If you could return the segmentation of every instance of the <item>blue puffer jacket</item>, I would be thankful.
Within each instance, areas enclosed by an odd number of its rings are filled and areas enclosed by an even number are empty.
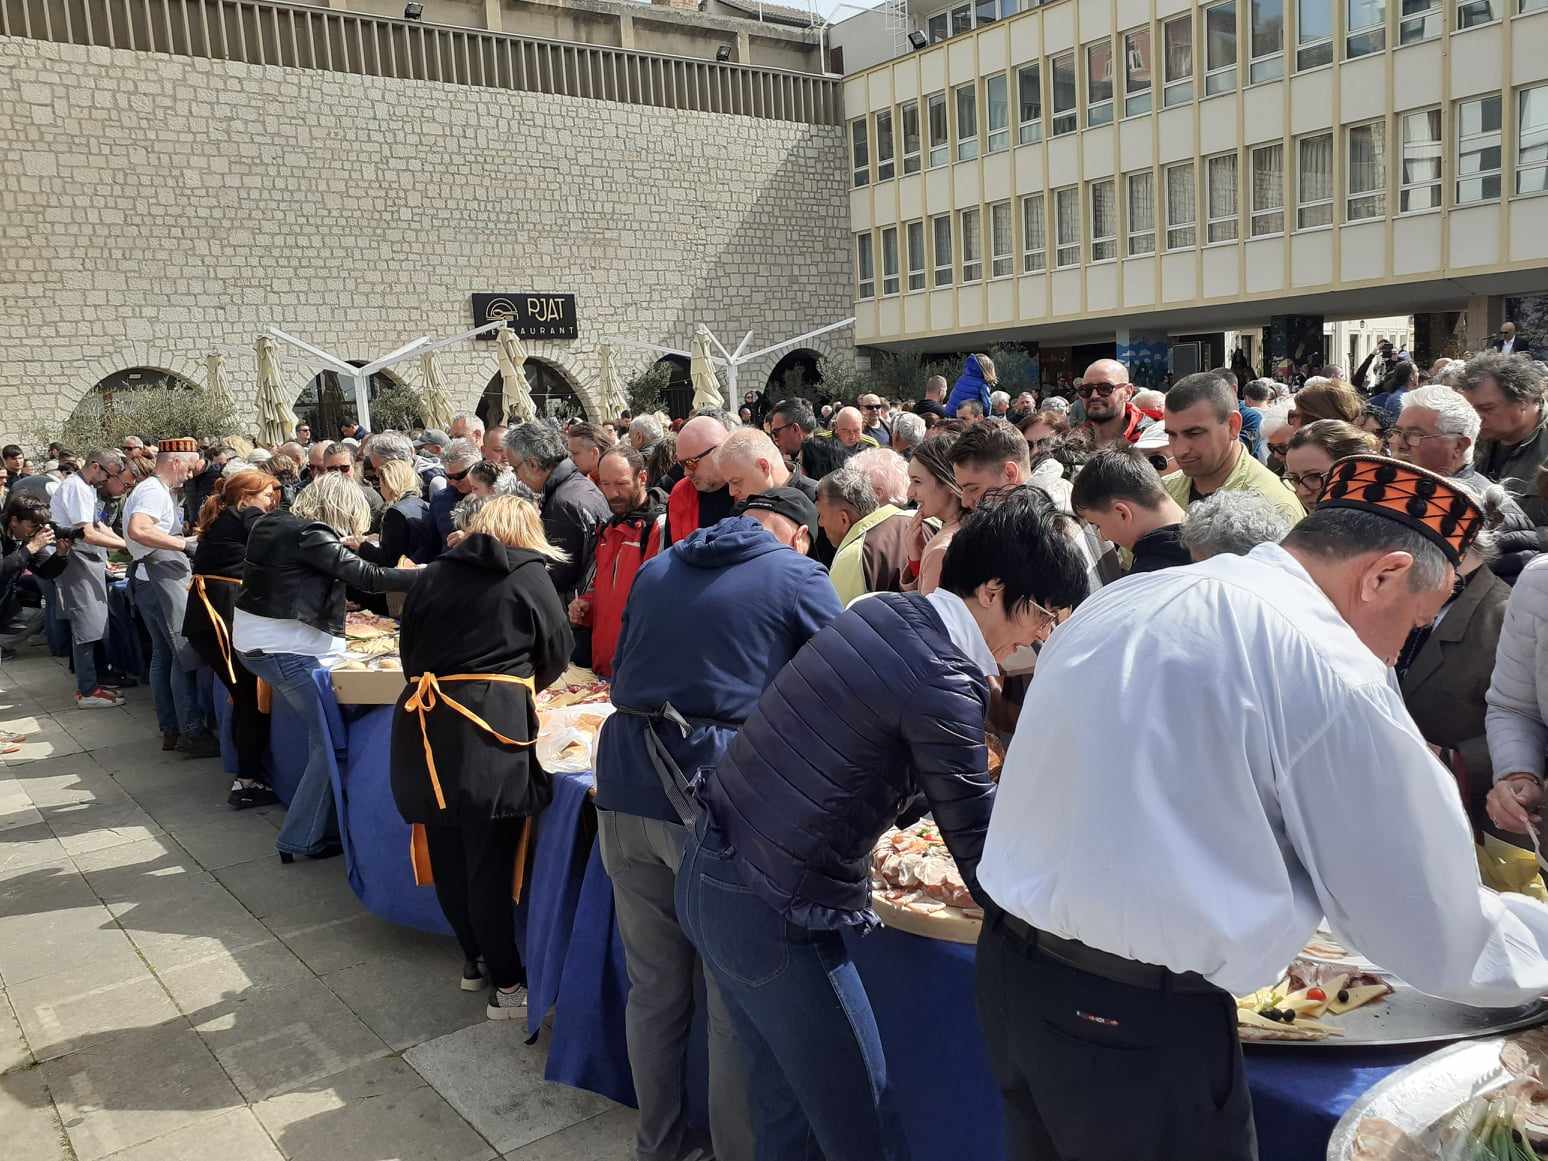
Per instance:
[[[964,402],[975,401],[981,404],[984,416],[991,416],[990,389],[984,378],[976,357],[970,355],[966,358],[963,372],[955,382],[945,405],[945,410],[948,416],[955,417],[959,405]]]
[[[820,630],[841,613],[837,595],[822,565],[784,546],[751,517],[728,517],[681,540],[639,567],[625,609],[614,659],[613,704],[652,712],[668,701],[695,726],[686,738],[670,725],[616,713],[603,725],[596,762],[598,807],[676,822],[680,819],[666,796],[647,753],[644,730],[654,728],[685,775],[691,778],[700,767],[715,765],[776,674]]]
[[[986,773],[985,720],[989,702],[988,685],[974,664],[956,648],[928,598],[915,594],[882,594],[859,602],[818,635],[780,672],[699,794],[714,822],[728,841],[744,883],[792,923],[815,930],[876,923],[870,908],[869,861],[874,844],[922,792],[971,892],[978,893],[976,873],[996,789]]]

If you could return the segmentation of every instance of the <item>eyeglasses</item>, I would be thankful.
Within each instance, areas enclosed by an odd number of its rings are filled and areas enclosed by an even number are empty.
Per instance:
[[[1281,478],[1286,487],[1295,490],[1298,486],[1310,493],[1320,493],[1326,481],[1327,476],[1326,472],[1309,472],[1297,474],[1287,472]]]
[[[881,410],[882,404],[869,404],[867,405],[861,405],[863,411],[877,411]]]
[[[475,465],[471,465],[460,472],[447,472],[446,477],[449,482],[460,482],[467,477]]]
[[[776,437],[784,431],[800,425],[793,421],[791,422],[776,426],[770,428],[768,434],[772,437]]]
[[[1419,445],[1425,440],[1431,438],[1448,438],[1448,433],[1428,433],[1416,429],[1395,427],[1390,429],[1389,434],[1390,438],[1405,445]]]
[[[1288,451],[1288,444],[1277,444],[1270,442],[1267,445],[1271,453],[1284,458]]]
[[[694,472],[700,463],[715,452],[718,448],[710,448],[696,456],[681,458],[677,461],[683,468],[685,472]]]
[[[348,474],[352,472],[352,465],[348,464],[340,464],[338,465],[329,465],[324,467],[324,473],[337,473]]]
[[[1091,384],[1083,383],[1076,388],[1077,395],[1082,398],[1089,398],[1095,393],[1105,398],[1109,397],[1122,385],[1105,383]]]

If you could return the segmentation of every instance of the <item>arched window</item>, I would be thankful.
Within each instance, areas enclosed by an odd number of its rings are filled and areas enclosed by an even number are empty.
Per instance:
[[[779,359],[771,371],[766,384],[766,396],[771,404],[792,396],[813,397],[813,389],[823,381],[818,352],[803,347],[787,353]]]
[[[358,422],[353,382],[346,380],[334,371],[325,370],[313,377],[294,404],[298,420],[309,425],[315,440],[335,440],[339,438],[341,424]],[[367,390],[367,402],[374,405],[381,393],[399,386],[398,381],[386,371],[378,371],[369,378]],[[366,366],[362,360],[348,360],[354,366]]]
[[[523,368],[538,419],[554,418],[564,421],[586,417],[584,406],[565,372],[556,365],[539,358],[528,356]],[[488,426],[499,422],[498,414],[502,395],[502,378],[497,372],[487,384],[476,411],[477,416]]]
[[[114,398],[135,390],[162,389],[200,390],[200,385],[176,373],[162,369],[142,366],[116,371],[99,381],[88,394],[81,399],[74,410],[74,417],[107,416],[112,415]]]

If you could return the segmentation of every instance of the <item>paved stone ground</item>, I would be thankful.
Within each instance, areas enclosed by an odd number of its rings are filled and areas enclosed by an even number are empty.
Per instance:
[[[387,924],[367,914],[349,890],[341,859],[280,865],[272,847],[283,809],[231,812],[219,763],[161,754],[149,690],[132,688],[122,709],[77,710],[70,676],[61,663],[39,652],[0,666],[0,727],[29,733],[30,741],[0,767],[0,1150],[7,1161],[178,1161],[211,1158],[230,1161],[622,1161],[631,1156],[634,1111],[542,1079],[545,1042],[526,1047],[524,1025],[486,1021],[483,996],[459,990],[461,958],[454,941]]]

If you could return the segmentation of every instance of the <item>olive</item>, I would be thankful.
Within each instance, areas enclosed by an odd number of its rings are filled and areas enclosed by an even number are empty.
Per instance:
[[[1294,1023],[1296,1018],[1296,1014],[1294,1010],[1285,1010],[1282,1014],[1282,1018],[1285,1023]]]
[[[1349,1000],[1349,994],[1347,989],[1340,989],[1337,994],[1337,1001],[1340,1003],[1347,1003]]]

